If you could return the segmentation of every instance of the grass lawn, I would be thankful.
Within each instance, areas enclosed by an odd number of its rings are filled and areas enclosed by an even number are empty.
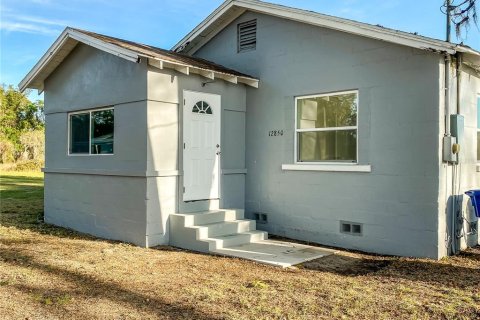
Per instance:
[[[295,269],[282,269],[237,259],[217,257],[164,247],[145,249],[126,244],[98,239],[44,224],[42,220],[43,202],[43,175],[38,173],[1,173],[0,253],[0,319],[230,319],[480,319],[480,248],[471,249],[459,256],[438,261],[385,257],[346,252],[307,263]]]

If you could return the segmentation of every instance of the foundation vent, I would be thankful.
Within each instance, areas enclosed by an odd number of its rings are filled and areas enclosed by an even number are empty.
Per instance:
[[[363,224],[353,222],[341,221],[340,222],[340,232],[346,234],[358,236],[362,236],[363,234]]]
[[[264,224],[268,223],[268,218],[267,214],[263,213],[254,213],[254,219],[258,222],[256,223]]]

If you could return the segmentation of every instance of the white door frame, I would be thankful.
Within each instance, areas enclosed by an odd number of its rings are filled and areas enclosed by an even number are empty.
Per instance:
[[[220,199],[220,183],[221,125],[221,95],[185,90],[183,92],[183,142],[182,146],[183,154],[183,201],[194,201]],[[199,112],[193,112],[194,106],[200,101],[207,102],[199,105],[204,107],[208,104],[209,110],[203,109]]]

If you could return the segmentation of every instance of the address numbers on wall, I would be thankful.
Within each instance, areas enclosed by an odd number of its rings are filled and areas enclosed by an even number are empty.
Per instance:
[[[283,129],[281,130],[272,130],[268,132],[268,135],[269,137],[282,136],[284,135],[284,131]]]

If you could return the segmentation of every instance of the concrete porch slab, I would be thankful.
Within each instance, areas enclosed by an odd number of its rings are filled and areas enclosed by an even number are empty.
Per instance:
[[[211,253],[220,255],[236,257],[255,261],[261,263],[277,266],[288,267],[330,255],[334,254],[336,251],[334,250],[306,245],[295,243],[272,240],[263,240],[261,241],[224,248],[211,251]]]

